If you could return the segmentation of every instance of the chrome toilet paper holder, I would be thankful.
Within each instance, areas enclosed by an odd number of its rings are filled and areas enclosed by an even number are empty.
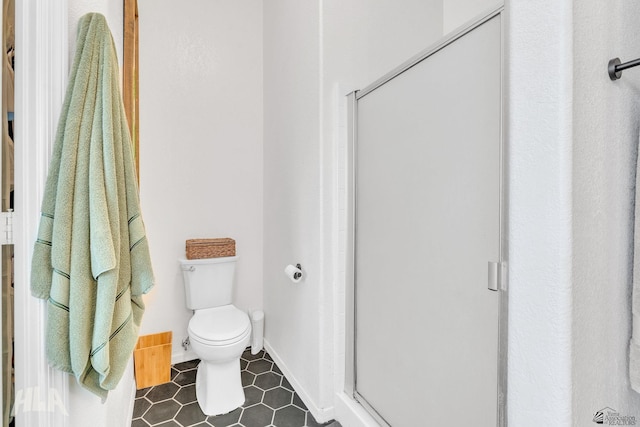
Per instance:
[[[302,275],[302,273],[301,272],[297,272],[295,273],[294,274],[294,279],[299,279]],[[302,271],[302,268],[300,263],[298,263],[297,265],[296,263],[296,268]]]

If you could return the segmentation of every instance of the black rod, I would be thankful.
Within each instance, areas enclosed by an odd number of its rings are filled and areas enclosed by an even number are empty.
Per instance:
[[[616,71],[620,71],[640,65],[640,58],[632,61],[631,61],[618,65],[615,67]]]
[[[608,64],[608,73],[611,80],[616,80],[620,78],[622,74],[622,71],[626,69],[635,67],[640,65],[640,58],[635,60],[630,61],[622,64],[619,58],[615,58],[610,60]]]

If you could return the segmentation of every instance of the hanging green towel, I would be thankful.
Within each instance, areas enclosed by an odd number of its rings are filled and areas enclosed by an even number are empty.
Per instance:
[[[112,37],[103,15],[92,13],[82,17],[79,22],[77,50],[57,131],[49,173],[46,184],[38,235],[32,262],[31,289],[33,296],[48,300],[47,331],[47,357],[52,366],[73,374],[81,385],[104,399],[116,386],[123,374],[136,342],[144,307],[142,295],[151,289],[154,280],[144,226],[140,214],[138,192],[129,132],[120,95],[118,62]]]

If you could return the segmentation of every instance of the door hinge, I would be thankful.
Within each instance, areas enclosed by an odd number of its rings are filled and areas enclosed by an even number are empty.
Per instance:
[[[13,211],[14,210],[10,209],[6,212],[0,212],[0,245],[9,245],[13,244]]]
[[[502,262],[488,262],[488,289],[494,291],[502,290],[506,290],[506,264]]]

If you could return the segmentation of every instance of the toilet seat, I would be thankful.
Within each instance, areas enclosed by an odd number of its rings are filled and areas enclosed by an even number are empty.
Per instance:
[[[250,321],[248,315],[231,304],[224,306],[200,310],[197,310],[189,322],[188,329],[190,339],[198,341],[206,345],[213,346],[221,346],[233,344],[244,339],[251,331]]]

